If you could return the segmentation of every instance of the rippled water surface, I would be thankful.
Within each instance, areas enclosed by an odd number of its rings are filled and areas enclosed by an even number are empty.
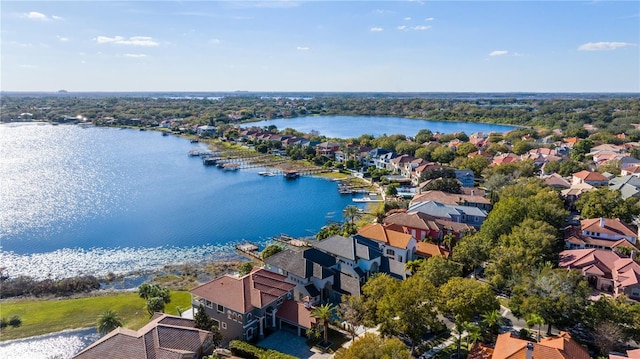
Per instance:
[[[0,357],[4,359],[64,359],[71,358],[81,350],[98,339],[100,339],[94,327],[89,329],[71,330],[34,337],[3,342],[0,342]]]
[[[351,204],[351,197],[339,195],[334,182],[318,178],[303,177],[291,182],[279,176],[265,177],[256,175],[259,169],[226,172],[214,167],[205,167],[198,158],[188,157],[187,151],[204,146],[173,136],[162,136],[157,132],[46,124],[0,124],[0,261],[11,276],[26,275],[37,277],[65,277],[84,273],[99,274],[128,272],[133,270],[154,268],[165,264],[234,256],[233,245],[243,240],[264,243],[274,236],[284,233],[295,236],[313,235],[329,220],[340,220],[342,208]]]

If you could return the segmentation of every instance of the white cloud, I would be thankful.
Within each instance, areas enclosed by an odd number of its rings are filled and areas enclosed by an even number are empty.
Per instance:
[[[217,45],[221,43],[221,40],[217,39],[218,38],[214,38],[210,40],[209,39],[209,43],[215,45]]]
[[[307,47],[299,46],[295,48],[297,49],[295,50],[302,51],[307,51],[311,48]]]
[[[129,58],[143,58],[148,56],[145,54],[125,54],[122,56]]]
[[[380,27],[373,27],[369,29],[371,30],[369,31],[374,32],[382,32],[384,29]]]
[[[431,26],[421,25],[417,25],[419,26],[412,27],[412,30],[420,31],[424,31],[427,30],[431,28]]]
[[[496,50],[489,53],[489,55],[490,57],[503,56],[508,54],[508,51],[506,50]]]
[[[410,17],[405,17],[404,19],[405,21],[409,21],[413,19]]]
[[[619,48],[632,47],[637,45],[633,43],[621,42],[590,42],[579,46],[578,49],[580,51],[608,51],[615,50]]]
[[[111,43],[121,45],[139,46],[148,47],[157,46],[160,44],[152,39],[154,38],[143,36],[134,36],[127,39],[121,36],[110,37],[104,36],[99,36],[94,40],[99,44]]]
[[[432,21],[435,19],[433,17],[429,17],[424,20],[426,21]]]
[[[30,69],[38,68],[37,67],[39,66],[27,64],[22,64],[18,66],[21,68]]]
[[[404,30],[408,29],[408,27],[404,25],[401,25],[396,28],[399,30]]]
[[[42,13],[34,11],[30,11],[32,12],[25,13],[21,16],[23,17],[31,20],[42,21],[48,21],[52,19],[55,20],[62,20],[63,18],[59,16],[54,15],[50,17]]]
[[[62,42],[68,42],[69,40],[69,38],[61,36],[56,36],[59,41]]]

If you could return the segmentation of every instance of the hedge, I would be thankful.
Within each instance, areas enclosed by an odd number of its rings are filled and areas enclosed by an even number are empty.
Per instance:
[[[297,357],[282,353],[274,350],[261,348],[240,340],[234,340],[229,343],[229,348],[233,355],[248,359],[297,359]]]

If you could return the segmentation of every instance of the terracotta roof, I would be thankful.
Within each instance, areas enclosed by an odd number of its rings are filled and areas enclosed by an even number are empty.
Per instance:
[[[416,245],[416,254],[424,257],[443,256],[447,258],[450,256],[450,252],[444,248],[435,244],[427,242],[418,242]]]
[[[537,343],[535,343],[520,339],[511,336],[511,333],[499,334],[492,356],[493,359],[525,359],[529,343],[533,350],[533,358],[538,359],[589,359],[591,358],[586,350],[571,338],[569,334],[565,332],[561,332],[558,336],[546,338]]]
[[[582,231],[589,231],[601,233],[614,236],[626,236],[637,237],[637,233],[629,226],[617,218],[615,219],[605,218],[594,218],[592,219],[586,219],[581,221],[581,227]],[[600,227],[600,223],[602,219],[604,220],[604,226]],[[622,238],[620,237],[615,240]]]
[[[390,245],[397,248],[402,248],[406,249],[412,237],[410,234],[406,234],[400,231],[393,230],[384,225],[377,223],[369,224],[359,229],[358,232],[361,236]]]
[[[608,181],[608,178],[598,172],[593,172],[585,170],[572,174],[574,175],[571,176],[579,178],[585,181]]]
[[[544,180],[546,184],[552,187],[556,187],[569,188],[571,187],[571,183],[558,174],[554,173],[544,177]]]
[[[245,313],[255,308],[262,308],[293,289],[295,285],[284,281],[286,277],[268,270],[260,268],[240,278],[229,275],[224,275],[191,290],[190,293],[217,303],[241,313]]]
[[[427,214],[418,212],[416,213],[395,213],[388,216],[384,219],[384,224],[394,224],[407,227],[418,229],[439,231],[440,228],[435,221],[435,218]]]
[[[297,324],[305,328],[310,329],[316,323],[316,319],[311,314],[313,308],[306,308],[305,304],[291,300],[285,300],[281,306],[276,313],[276,317],[283,319],[291,323]]]
[[[205,350],[204,343],[210,340],[211,333],[194,327],[194,320],[156,313],[149,323],[139,330],[135,331],[119,327],[106,335],[76,355],[74,358],[81,359],[95,358],[99,359],[120,358],[124,359],[133,358],[144,359],[148,358],[179,359],[185,354],[198,355],[201,350]]]

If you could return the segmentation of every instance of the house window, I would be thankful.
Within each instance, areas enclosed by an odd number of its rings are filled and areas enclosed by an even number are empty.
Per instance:
[[[220,313],[224,313],[224,307],[222,305],[218,304],[217,307],[217,311]]]
[[[395,255],[395,251],[392,249],[387,249],[386,252],[387,255]]]
[[[253,314],[249,313],[247,315],[247,320],[250,321],[252,320],[252,315]]]
[[[208,300],[205,300],[205,306],[211,308],[212,308],[212,302]]]
[[[242,314],[238,314],[238,321],[242,322],[243,321],[243,317]]]
[[[250,340],[253,338],[253,328],[249,328],[247,331],[247,339]]]
[[[232,314],[230,310],[227,311],[228,319],[232,319]]]
[[[233,320],[237,321],[238,317],[238,315],[239,314],[235,313],[233,315]]]
[[[631,296],[636,297],[640,297],[640,288],[632,288],[631,291]]]
[[[222,322],[221,325],[222,323],[222,329],[227,329],[227,325],[226,322]]]
[[[213,327],[218,328],[219,330],[220,326],[220,321],[219,321],[215,319],[213,319]]]

